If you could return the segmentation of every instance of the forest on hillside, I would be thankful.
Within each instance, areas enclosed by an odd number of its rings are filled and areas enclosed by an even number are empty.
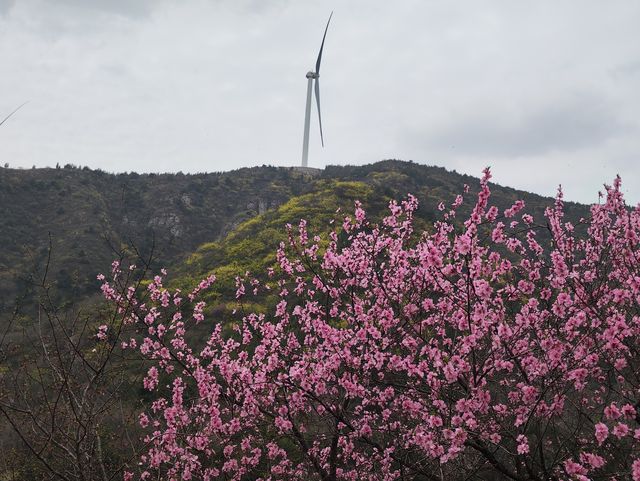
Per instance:
[[[148,479],[487,480],[640,479],[640,333],[639,210],[626,207],[617,179],[600,205],[584,206],[491,184],[488,169],[480,179],[408,162],[386,161],[365,166],[328,167],[320,172],[264,167],[216,174],[166,175],[114,174],[75,168],[0,171],[0,420],[0,480],[45,479],[83,480]]]

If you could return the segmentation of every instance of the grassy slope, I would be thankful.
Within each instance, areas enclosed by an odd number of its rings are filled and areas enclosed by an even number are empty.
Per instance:
[[[329,167],[314,181],[311,192],[293,197],[278,208],[243,222],[222,239],[203,244],[181,264],[175,266],[172,284],[183,289],[191,289],[201,279],[212,273],[216,274],[218,281],[209,297],[217,306],[218,311],[227,313],[234,307],[235,277],[249,271],[256,275],[275,263],[275,251],[279,243],[286,238],[285,224],[296,225],[301,218],[308,220],[310,233],[324,234],[331,228],[329,221],[336,216],[336,209],[340,208],[343,213],[351,213],[355,199],[360,200],[372,218],[378,219],[386,214],[389,200],[394,199],[401,200],[410,192],[418,197],[420,205],[415,221],[418,228],[426,229],[438,216],[438,202],[451,203],[467,183],[470,187],[468,200],[460,209],[459,219],[463,219],[471,210],[479,185],[479,179],[450,172],[444,169],[397,161],[386,161],[367,166],[357,167]],[[525,200],[527,206],[525,210],[544,223],[544,209],[553,203],[553,199],[543,197],[509,188],[492,185],[492,198],[490,203],[502,209],[509,208],[517,198]],[[587,207],[579,204],[567,203],[568,220],[576,221],[588,213]],[[539,237],[545,238],[544,231]]]

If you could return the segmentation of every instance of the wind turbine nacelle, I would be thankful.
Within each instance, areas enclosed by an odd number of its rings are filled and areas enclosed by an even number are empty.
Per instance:
[[[318,74],[314,72],[310,71],[306,74],[306,78],[309,79],[314,79],[319,77],[319,74]]]

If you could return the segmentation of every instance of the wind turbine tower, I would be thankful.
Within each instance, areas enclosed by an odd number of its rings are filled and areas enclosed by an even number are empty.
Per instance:
[[[310,125],[311,106],[312,100],[312,90],[315,90],[315,95],[317,107],[322,147],[324,146],[321,117],[320,102],[319,77],[320,68],[324,44],[329,25],[333,12],[331,13],[325,29],[320,49],[315,66],[315,71],[310,71],[305,75],[308,80],[305,117],[303,142],[302,161],[302,167],[308,167],[308,161],[309,133]]]

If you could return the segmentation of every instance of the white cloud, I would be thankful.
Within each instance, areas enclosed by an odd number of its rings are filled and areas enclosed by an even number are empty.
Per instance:
[[[312,135],[310,165],[371,162],[390,157],[441,165],[477,175],[485,164],[492,164],[498,181],[535,192],[550,193],[562,182],[570,199],[591,201],[599,185],[620,172],[632,200],[640,200],[640,182],[633,169],[640,156],[638,80],[640,76],[640,4],[631,0],[605,4],[597,1],[537,2],[478,1],[470,2],[351,0],[340,2],[229,0],[158,1],[0,0],[0,57],[2,61],[0,112],[8,112],[26,99],[32,102],[0,129],[0,162],[25,167],[71,162],[112,171],[212,171],[264,164],[293,165],[299,163],[307,69],[312,69],[329,9],[336,9],[325,47],[321,80],[326,149],[320,150],[316,123]]]

